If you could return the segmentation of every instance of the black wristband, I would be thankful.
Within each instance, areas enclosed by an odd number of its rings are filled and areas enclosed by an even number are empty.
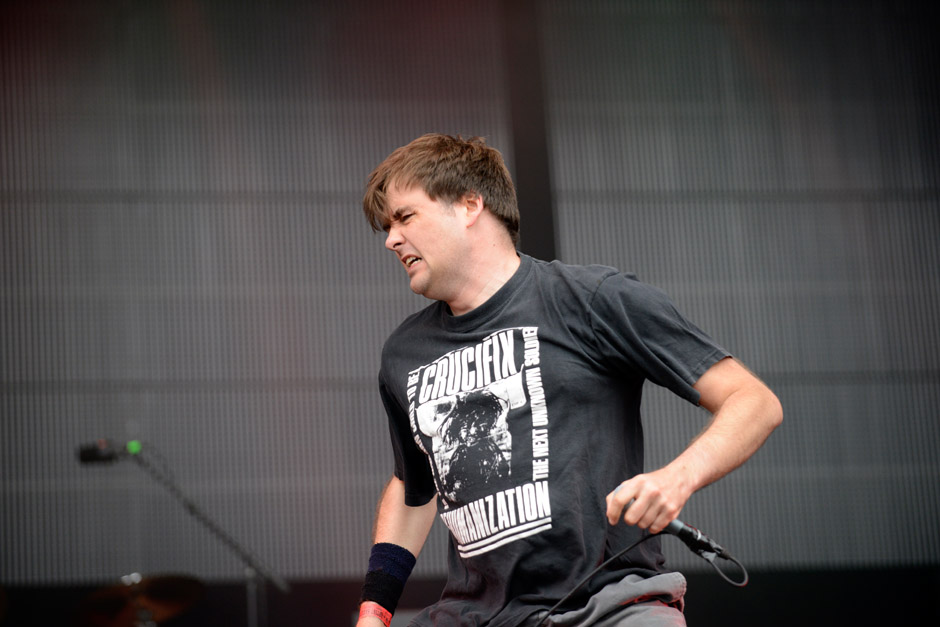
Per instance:
[[[366,574],[359,603],[366,601],[372,601],[379,604],[394,615],[405,584],[393,576],[381,571],[371,571]]]
[[[415,556],[405,548],[389,543],[379,543],[373,546],[369,562],[369,569],[366,575],[359,602],[372,601],[380,605],[390,612],[394,613],[402,593],[405,584],[416,562]]]

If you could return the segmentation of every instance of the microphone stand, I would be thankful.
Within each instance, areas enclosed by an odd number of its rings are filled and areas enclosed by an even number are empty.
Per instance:
[[[191,515],[208,529],[243,562],[245,567],[248,627],[264,627],[267,622],[267,615],[265,581],[271,581],[284,595],[290,591],[290,587],[285,580],[261,564],[259,560],[203,512],[191,499],[187,497],[169,474],[157,468],[138,452],[130,454],[131,459],[169,492],[184,508]]]

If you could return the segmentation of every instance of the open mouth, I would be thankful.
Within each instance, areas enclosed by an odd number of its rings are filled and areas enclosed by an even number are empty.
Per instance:
[[[416,262],[421,261],[421,258],[416,256],[409,256],[402,260],[406,268],[411,268]]]

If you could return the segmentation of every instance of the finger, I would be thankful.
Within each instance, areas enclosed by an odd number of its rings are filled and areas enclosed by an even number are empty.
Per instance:
[[[612,500],[607,513],[610,524],[614,525],[618,524],[621,520],[630,525],[635,524],[635,519],[638,519],[642,514],[642,510],[638,509],[637,500],[635,494],[635,487],[631,485],[627,485],[620,491],[616,495]]]
[[[660,519],[660,508],[650,506],[638,518],[635,524],[639,529],[649,529],[651,532],[654,524]]]
[[[659,533],[665,529],[667,525],[672,521],[667,518],[661,517],[648,527],[648,529],[651,534],[655,534]]]
[[[619,485],[610,493],[606,496],[607,506],[607,515],[608,521],[611,525],[615,525],[620,519],[625,508],[628,508],[633,499],[626,481]]]
[[[678,517],[681,512],[681,507],[670,506],[668,503],[662,506],[658,515],[655,520],[650,524],[649,529],[651,533],[658,533],[664,530],[672,521]]]
[[[615,487],[611,492],[606,495],[606,502],[608,506],[622,498],[622,492],[625,486],[626,482],[622,482],[622,483]]]
[[[638,524],[648,510],[634,498],[629,501],[624,509],[622,517],[624,523],[633,526]]]
[[[670,505],[668,501],[654,499],[649,505],[645,512],[640,516],[636,524],[637,527],[648,530],[652,533],[658,533],[664,529],[672,520],[678,516],[679,509]]]

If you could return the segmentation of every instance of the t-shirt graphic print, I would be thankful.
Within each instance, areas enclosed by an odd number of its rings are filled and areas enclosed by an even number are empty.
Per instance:
[[[417,445],[428,457],[442,506],[441,517],[455,538],[460,556],[470,557],[551,528],[548,482],[548,415],[539,367],[538,327],[518,327],[498,330],[477,342],[449,352],[409,373],[407,390],[411,428]]]

